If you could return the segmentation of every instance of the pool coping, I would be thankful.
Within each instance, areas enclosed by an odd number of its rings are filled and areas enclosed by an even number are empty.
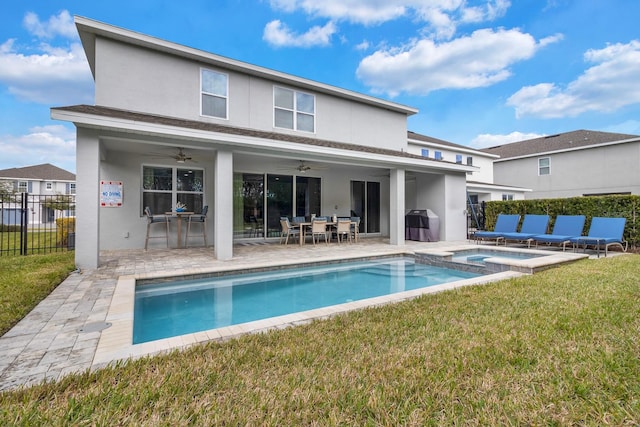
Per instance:
[[[124,275],[118,277],[112,300],[105,321],[111,324],[109,328],[102,330],[91,366],[91,369],[97,369],[119,361],[139,358],[186,348],[196,344],[213,341],[225,341],[247,334],[285,328],[327,318],[355,310],[395,303],[428,294],[474,285],[480,285],[523,275],[523,272],[508,270],[468,279],[366,299],[280,316],[162,339],[133,345],[133,322],[136,280],[146,281],[174,276],[176,273]],[[371,257],[354,256],[354,257],[324,258],[318,262],[354,261],[394,256],[420,256],[424,253],[439,252],[420,250],[381,254]],[[238,272],[238,268],[226,267],[197,269],[183,272],[185,276],[199,276]],[[283,262],[274,267],[273,263],[255,266],[257,270],[264,269],[290,268],[304,263],[296,262]]]

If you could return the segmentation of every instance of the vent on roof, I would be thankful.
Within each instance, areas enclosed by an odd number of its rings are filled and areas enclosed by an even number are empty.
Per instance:
[[[545,139],[554,138],[560,136],[560,134],[555,134],[553,135],[545,136]]]

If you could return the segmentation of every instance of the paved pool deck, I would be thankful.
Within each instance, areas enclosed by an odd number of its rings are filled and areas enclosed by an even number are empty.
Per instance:
[[[468,242],[439,242],[429,243],[408,241],[402,246],[390,246],[387,239],[366,238],[357,243],[289,245],[250,243],[235,245],[233,259],[228,261],[214,260],[212,248],[165,249],[106,251],[100,257],[101,266],[94,270],[74,272],[15,326],[0,338],[0,391],[56,380],[68,374],[100,368],[117,360],[139,357],[212,340],[226,340],[245,333],[275,328],[281,328],[363,307],[360,302],[322,309],[304,316],[291,315],[283,319],[254,322],[250,325],[230,327],[162,340],[149,344],[131,345],[132,311],[132,289],[136,279],[167,276],[194,275],[220,271],[267,267],[271,266],[421,252],[443,253],[452,248],[477,246]],[[487,282],[487,279],[470,279],[443,286],[434,291]],[[418,296],[421,292],[367,302],[366,305],[382,304]],[[581,254],[550,251],[559,260],[580,258]],[[511,271],[493,274],[492,280],[512,277],[521,273]]]

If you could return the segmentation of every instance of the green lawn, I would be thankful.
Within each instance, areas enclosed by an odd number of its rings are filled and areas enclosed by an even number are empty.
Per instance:
[[[74,252],[62,252],[44,255],[12,256],[0,256],[0,336],[6,332],[30,311],[74,270]]]
[[[49,253],[53,251],[60,252],[67,251],[67,247],[60,247],[57,242],[58,236],[54,228],[54,231],[29,231],[27,234],[27,254],[40,254]],[[12,232],[4,231],[0,233],[0,249],[2,252],[2,257],[9,256],[20,255],[20,232]]]
[[[407,302],[363,310],[285,330],[247,336],[227,342],[196,346],[186,351],[134,361],[92,373],[67,377],[59,382],[0,394],[0,425],[305,425],[637,425],[640,421],[640,256],[632,255],[582,261],[531,276],[427,296]]]

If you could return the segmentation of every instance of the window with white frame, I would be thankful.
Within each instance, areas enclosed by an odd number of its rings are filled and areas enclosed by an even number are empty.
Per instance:
[[[423,149],[425,148],[421,149],[421,155],[424,157],[429,157],[429,149]]]
[[[210,70],[202,69],[201,72],[201,115],[206,116],[227,119],[228,115],[228,75]]]
[[[512,194],[502,194],[502,199],[503,201],[507,201],[514,200],[514,195]]]
[[[456,154],[456,163],[458,164],[462,164],[462,160],[463,156],[460,154]]]
[[[274,127],[315,133],[315,96],[310,94],[276,86],[274,88]]]
[[[141,215],[145,207],[149,206],[154,214],[172,211],[177,202],[184,204],[187,211],[201,212],[204,205],[204,171],[200,169],[163,166],[145,166],[142,171],[142,198]]]
[[[539,175],[549,175],[550,173],[550,160],[551,159],[548,157],[538,159]]]
[[[53,190],[53,183],[51,182],[46,182],[45,185],[46,190],[49,191]]]
[[[69,186],[69,194],[76,194],[76,183],[70,183]]]
[[[434,156],[435,159],[437,160],[441,160],[443,159],[442,152],[440,151],[435,151]]]
[[[19,181],[17,187],[17,191],[23,193],[28,192],[28,182],[26,181]]]
[[[473,158],[472,156],[468,156],[466,159],[467,165],[472,166],[473,164]]]

